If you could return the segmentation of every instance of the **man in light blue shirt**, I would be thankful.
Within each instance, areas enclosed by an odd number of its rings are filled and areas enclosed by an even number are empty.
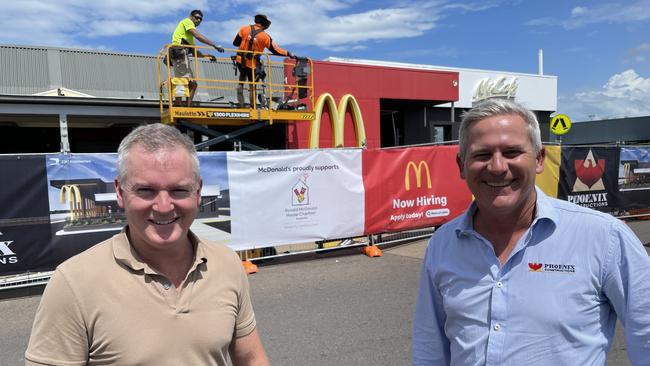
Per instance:
[[[605,365],[618,316],[624,326],[628,356],[634,365],[650,365],[650,259],[638,239],[625,224],[608,215],[549,197],[535,187],[535,175],[543,171],[545,152],[541,144],[539,125],[533,113],[513,102],[493,98],[466,112],[461,123],[458,166],[475,199],[465,213],[437,230],[431,239],[423,262],[413,330],[413,365]]]

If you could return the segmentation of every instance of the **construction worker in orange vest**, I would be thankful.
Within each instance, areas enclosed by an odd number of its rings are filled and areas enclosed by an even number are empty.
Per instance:
[[[237,97],[239,108],[244,108],[244,98],[243,94],[244,82],[258,82],[264,79],[266,75],[259,56],[254,54],[262,52],[267,49],[274,55],[296,58],[292,53],[279,47],[265,31],[270,27],[271,22],[265,14],[257,14],[254,18],[255,24],[241,27],[232,44],[242,51],[238,53],[235,60],[239,73],[239,79],[240,83],[237,88]],[[251,109],[254,103],[256,92],[254,84],[250,84],[249,92]]]

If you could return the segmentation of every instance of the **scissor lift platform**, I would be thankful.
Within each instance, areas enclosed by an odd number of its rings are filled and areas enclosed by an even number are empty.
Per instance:
[[[240,108],[234,108],[218,106],[211,106],[200,104],[190,107],[186,107],[174,106],[164,109],[161,113],[162,122],[166,124],[173,124],[180,120],[187,121],[203,125],[217,125],[232,126],[245,125],[256,122],[263,121],[268,121],[269,124],[278,123],[286,123],[300,121],[310,121],[314,119],[314,112],[295,110],[283,110]]]
[[[308,58],[273,60],[271,54],[229,49],[223,54],[219,54],[205,46],[178,46],[166,45],[158,55],[158,79],[160,95],[160,108],[161,122],[167,124],[177,124],[181,122],[188,128],[192,124],[203,126],[265,126],[277,123],[289,123],[314,120],[315,114],[310,108],[314,107],[312,61]],[[239,53],[250,53],[258,60],[254,65],[263,69],[265,75],[257,80],[240,82],[237,77],[233,57]],[[170,51],[173,47],[180,47],[188,53],[193,73],[192,78],[177,78],[173,76],[173,67],[170,63]],[[197,96],[201,93],[215,97],[211,103],[195,99],[191,106],[185,106],[191,82],[196,84]],[[237,88],[243,86],[247,102],[250,91],[255,90],[256,97],[252,100],[254,104],[241,107],[236,101]],[[209,62],[199,57],[200,53],[208,54],[208,52],[217,57]],[[176,99],[180,98],[180,105],[175,104]],[[200,133],[202,128],[192,128]],[[260,75],[254,68],[253,75]],[[229,131],[227,138],[234,135]]]

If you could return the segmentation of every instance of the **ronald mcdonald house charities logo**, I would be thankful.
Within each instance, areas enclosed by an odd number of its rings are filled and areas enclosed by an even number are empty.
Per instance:
[[[309,187],[306,182],[307,178],[307,175],[305,175],[304,179],[299,179],[292,187],[292,205],[294,206],[309,205]]]
[[[607,193],[603,180],[603,176],[605,172],[606,159],[597,159],[590,148],[585,159],[578,159],[574,161],[574,166],[576,177],[572,190],[575,194],[567,196],[567,200],[585,207],[604,207],[608,206]]]

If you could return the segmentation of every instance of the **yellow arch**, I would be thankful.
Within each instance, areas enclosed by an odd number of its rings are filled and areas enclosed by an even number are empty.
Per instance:
[[[346,111],[349,106],[351,109],[351,113],[355,129],[356,147],[366,147],[366,135],[362,115],[358,104],[353,95],[349,94],[344,95],[339,102],[337,107],[334,99],[330,93],[323,93],[317,100],[314,107],[315,113],[314,120],[311,121],[309,137],[309,148],[319,148],[321,118],[323,110],[327,105],[330,117],[333,139],[333,147],[343,147],[344,141],[344,124]]]
[[[60,194],[60,203],[65,203],[66,201],[65,197],[66,191],[68,194],[68,201],[72,203],[75,201],[79,204],[81,203],[81,196],[80,191],[77,185],[64,185],[61,187]]]
[[[406,191],[410,191],[410,172],[411,167],[415,175],[416,179],[416,187],[420,189],[422,182],[422,177],[423,169],[426,170],[427,186],[428,190],[432,188],[432,186],[429,167],[428,163],[422,160],[416,165],[414,161],[409,161],[406,167],[405,172],[405,187]]]
[[[68,200],[70,203],[70,215],[73,220],[77,216],[76,212],[78,211],[77,208],[81,208],[81,196],[80,191],[77,185],[62,185],[60,192],[60,203],[66,203],[65,195],[67,191],[68,195]]]

